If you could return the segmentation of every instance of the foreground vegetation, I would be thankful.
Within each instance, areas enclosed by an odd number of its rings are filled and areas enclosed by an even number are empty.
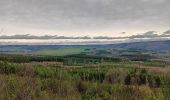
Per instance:
[[[0,100],[170,100],[170,67],[169,69],[170,63],[162,61],[133,61],[126,59],[111,58],[98,56],[77,55],[57,57],[58,56],[46,56],[12,55],[0,55]]]

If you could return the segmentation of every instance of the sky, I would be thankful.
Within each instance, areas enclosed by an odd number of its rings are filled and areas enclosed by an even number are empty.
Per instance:
[[[142,33],[154,31],[158,33],[162,33],[170,29],[170,0],[0,0],[0,35],[21,35],[25,34],[38,35],[48,35],[71,36],[110,36],[115,37],[137,35],[138,33]]]

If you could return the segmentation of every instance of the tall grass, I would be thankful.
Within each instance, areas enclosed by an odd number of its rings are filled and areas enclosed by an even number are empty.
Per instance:
[[[121,67],[121,68],[113,66],[106,67],[100,66],[94,67],[87,67],[79,68],[67,66],[62,66],[57,63],[51,63],[49,64],[44,62],[40,63],[34,63],[36,62],[28,63],[18,63],[6,62],[0,61],[0,100],[44,100],[56,100],[54,99],[61,100],[169,100],[170,98],[170,76],[163,77],[158,74],[148,72],[147,69],[142,68],[130,67]],[[116,63],[116,65],[122,65],[122,63]],[[132,63],[127,66],[133,65]]]

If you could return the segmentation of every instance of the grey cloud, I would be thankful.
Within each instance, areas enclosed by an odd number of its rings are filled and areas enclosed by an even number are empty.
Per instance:
[[[159,36],[156,31],[148,31],[148,32],[136,35],[129,36],[129,38],[133,39],[134,38],[152,38],[159,37]]]
[[[75,37],[59,36],[55,35],[47,35],[39,36],[27,34],[23,35],[14,35],[8,36],[4,35],[0,36],[0,39],[113,39],[113,37],[101,36],[91,37],[87,36]]]
[[[170,39],[170,30],[168,30],[166,31],[161,34],[157,34],[159,33],[156,31],[149,31],[145,33],[134,35],[127,37],[131,39],[139,38],[143,39],[141,38],[148,38],[152,39],[153,38],[168,38],[169,37]]]
[[[8,36],[4,35],[0,36],[0,39],[92,39],[92,38],[87,36],[77,37],[69,37],[63,36],[51,35],[47,35],[39,36],[26,34],[24,35],[14,35]]]
[[[147,23],[149,23],[156,27],[155,25],[162,23],[163,24],[169,25],[170,19],[169,21],[170,14],[168,10],[170,7],[169,5],[170,1],[168,0],[0,0],[0,21],[8,25],[15,25],[21,27],[27,27],[40,29],[59,30],[67,31],[71,31],[76,30],[74,31],[94,30],[111,29],[111,28],[116,26],[123,27],[127,27],[128,25],[135,24],[135,23],[144,25]],[[165,26],[160,26],[163,27]]]
[[[127,38],[132,39],[139,38],[143,39],[141,38],[153,38],[166,37],[170,37],[170,30],[168,30],[159,35],[157,31],[150,31],[143,33],[139,33],[136,35],[127,36],[121,37],[101,36],[96,36],[92,37],[88,36],[82,36],[78,37],[74,36],[75,37],[71,36],[66,36],[50,35],[44,35],[40,36],[27,34],[21,35],[8,35],[10,36],[4,35],[0,35],[0,39],[123,39]],[[122,34],[126,34],[126,32],[121,32],[123,33],[119,33]]]
[[[162,35],[163,36],[169,36],[170,38],[170,30],[165,31]]]
[[[121,34],[126,34],[126,32],[120,32],[122,33],[118,33]]]
[[[95,37],[92,39],[113,39],[113,37],[101,36],[97,36],[99,37]]]

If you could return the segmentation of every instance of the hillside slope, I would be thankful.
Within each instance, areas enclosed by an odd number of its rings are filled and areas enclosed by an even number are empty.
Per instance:
[[[143,42],[139,42],[129,43],[115,44],[109,46],[113,48],[117,48],[132,49],[141,49],[145,50],[160,51],[170,51],[170,40],[166,41],[155,41]]]

